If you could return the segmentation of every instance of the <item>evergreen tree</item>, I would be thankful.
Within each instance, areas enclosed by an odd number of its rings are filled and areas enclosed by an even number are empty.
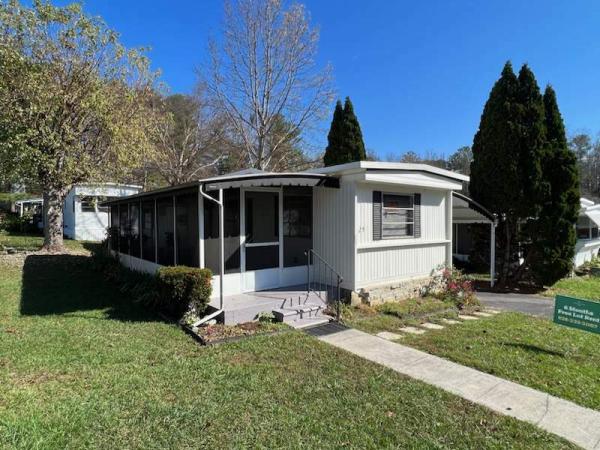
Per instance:
[[[471,165],[470,192],[471,196],[501,218],[497,235],[500,246],[498,253],[499,260],[497,265],[501,285],[507,281],[511,264],[518,259],[516,252],[516,235],[521,215],[517,209],[519,204],[523,199],[524,189],[524,181],[521,176],[519,151],[520,147],[520,129],[518,125],[521,109],[518,102],[519,90],[519,82],[513,71],[511,63],[507,62],[502,71],[501,75],[492,88],[481,117],[479,128],[475,136],[472,148],[473,154],[473,161]]]
[[[325,152],[324,159],[325,166],[341,164],[356,161],[366,160],[366,152],[359,123],[354,111],[353,106],[348,96],[343,107],[341,101],[337,101],[328,137],[328,145]]]
[[[533,257],[531,263],[532,273],[537,281],[546,285],[552,284],[570,272],[577,238],[575,228],[579,211],[579,176],[576,154],[569,149],[563,122],[557,103],[555,91],[551,86],[546,86],[543,98],[545,113],[545,122],[547,146],[542,165],[543,178],[547,189],[545,193],[536,225],[536,236],[532,248]]]

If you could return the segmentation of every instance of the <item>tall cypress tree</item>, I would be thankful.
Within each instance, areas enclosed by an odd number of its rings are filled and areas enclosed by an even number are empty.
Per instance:
[[[516,243],[517,228],[521,215],[517,207],[522,200],[525,189],[519,165],[520,160],[519,153],[521,137],[518,124],[521,111],[518,98],[519,94],[519,82],[513,71],[511,63],[507,62],[502,71],[501,75],[492,88],[481,117],[479,128],[475,136],[472,148],[473,154],[473,161],[471,165],[471,176],[469,188],[471,196],[501,218],[497,235],[500,246],[498,253],[499,259],[497,266],[500,277],[500,286],[508,281],[510,265],[517,260]]]
[[[366,160],[366,152],[359,123],[354,111],[353,106],[348,96],[343,107],[341,101],[337,101],[328,137],[328,145],[325,152],[324,159],[325,166],[328,166],[356,161]]]
[[[543,96],[547,147],[542,164],[543,177],[546,188],[536,226],[536,238],[532,244],[533,256],[531,263],[532,273],[537,281],[546,285],[552,284],[570,272],[577,238],[575,228],[580,206],[579,175],[576,155],[568,147],[564,124],[557,103],[555,91],[551,86],[547,86]]]

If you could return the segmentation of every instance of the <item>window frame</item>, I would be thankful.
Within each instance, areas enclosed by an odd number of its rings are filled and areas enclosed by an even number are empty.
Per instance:
[[[381,240],[410,239],[415,239],[415,193],[402,193],[381,191],[381,203],[380,232]],[[386,209],[412,211],[412,221],[408,222],[395,222],[395,224],[406,225],[412,225],[411,234],[404,235],[384,236],[384,225],[385,221],[384,216]],[[408,208],[394,208],[385,206],[385,196],[394,196],[409,197],[411,200],[412,207]]]

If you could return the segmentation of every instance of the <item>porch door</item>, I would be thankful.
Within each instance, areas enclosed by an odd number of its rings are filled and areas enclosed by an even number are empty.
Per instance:
[[[244,290],[251,291],[279,287],[281,234],[280,190],[264,190],[245,190],[244,195],[244,260],[245,264],[244,283]]]

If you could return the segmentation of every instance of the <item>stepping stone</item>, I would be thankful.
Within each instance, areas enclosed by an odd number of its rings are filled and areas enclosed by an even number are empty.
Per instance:
[[[478,320],[478,317],[477,317],[470,315],[463,315],[459,314],[458,317],[460,319],[466,321],[474,320]]]
[[[432,323],[429,323],[427,322],[420,325],[421,327],[432,330],[439,330],[444,329],[444,326]]]
[[[423,334],[427,331],[425,330],[414,327],[408,326],[405,327],[401,328],[400,327],[399,331],[407,333],[412,334],[418,335]]]
[[[458,324],[460,323],[460,321],[452,319],[448,319],[444,318],[442,319],[441,319],[444,323],[449,325]]]
[[[485,312],[493,315],[501,313],[501,311],[493,309],[486,309]]]
[[[376,336],[386,340],[392,341],[400,339],[404,337],[403,335],[391,332],[384,331],[384,332],[377,333]]]
[[[472,314],[479,317],[492,317],[492,314],[486,312],[482,312],[479,311],[475,312]]]

